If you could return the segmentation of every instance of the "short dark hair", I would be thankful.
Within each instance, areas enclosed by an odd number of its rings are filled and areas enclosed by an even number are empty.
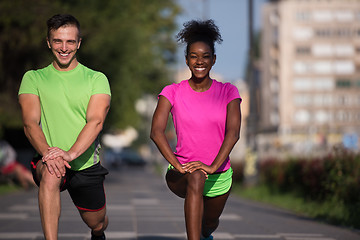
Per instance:
[[[47,20],[47,27],[48,27],[47,31],[47,35],[48,39],[50,37],[50,33],[52,30],[56,30],[60,28],[61,27],[69,25],[73,25],[77,27],[79,34],[79,39],[80,37],[80,24],[78,20],[73,16],[69,14],[56,14]]]
[[[219,28],[215,25],[214,20],[210,19],[205,21],[197,20],[192,20],[184,23],[183,25],[184,27],[176,36],[178,42],[187,43],[185,54],[187,56],[189,49],[190,45],[195,42],[199,41],[204,42],[209,45],[211,49],[213,54],[215,54],[215,48],[214,43],[216,42],[221,43],[223,40],[220,33]]]

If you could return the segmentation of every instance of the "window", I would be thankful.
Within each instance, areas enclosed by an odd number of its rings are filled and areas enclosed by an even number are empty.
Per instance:
[[[313,20],[316,22],[329,22],[333,21],[333,17],[334,19],[332,12],[327,10],[322,10],[324,11],[314,11],[313,14]]]
[[[295,112],[294,121],[298,123],[302,123],[304,124],[309,122],[310,120],[310,113],[306,110],[299,110]]]
[[[330,118],[328,113],[322,110],[320,110],[316,112],[315,115],[315,121],[319,123],[324,123],[328,121],[329,121]]]
[[[329,44],[314,44],[312,47],[312,54],[315,56],[332,56],[333,54],[333,47]]]
[[[319,61],[314,63],[314,72],[318,74],[328,74],[332,73],[332,65],[330,61]]]
[[[351,86],[351,81],[348,79],[337,79],[336,82],[336,87],[339,88],[350,88]]]
[[[312,100],[311,99],[308,95],[302,94],[296,94],[294,97],[294,102],[295,106],[308,106],[312,104]]]
[[[309,40],[312,36],[313,38],[313,30],[310,28],[297,28],[293,30],[293,36],[295,40]]]
[[[270,121],[272,125],[278,125],[279,123],[279,115],[277,113],[273,112],[270,114]]]
[[[296,48],[296,54],[301,55],[309,55],[311,51],[310,52],[310,47],[303,47],[299,46],[297,47]]]
[[[299,74],[303,74],[308,73],[311,71],[311,65],[309,63],[301,62],[302,61],[298,61],[294,63],[293,68],[294,72]]]
[[[309,21],[310,19],[310,13],[307,11],[300,11],[296,13],[296,20],[301,21]]]
[[[335,15],[336,20],[340,22],[350,22],[354,20],[354,16],[353,12],[352,12],[348,10],[339,10],[341,11],[336,11],[334,15]]]
[[[295,90],[299,90],[299,91],[303,90],[307,91],[312,89],[313,85],[312,87],[312,82],[310,78],[295,78],[293,81],[293,89]]]
[[[314,79],[314,88],[317,90],[333,90],[335,86],[334,87],[334,83],[333,79],[329,78],[318,78]]]
[[[336,45],[334,50],[335,50],[336,55],[339,56],[353,56],[354,54],[354,47],[350,45]]]
[[[353,62],[351,61],[335,61],[334,66],[335,72],[338,74],[353,74],[355,71],[355,67]]]
[[[303,78],[299,77],[293,79],[293,89],[299,91],[310,91],[314,90],[319,91],[326,91],[333,90],[335,87],[334,80],[331,78]]]
[[[278,79],[273,78],[271,82],[270,80],[270,88],[272,92],[278,92],[279,90],[279,84],[277,80]]]
[[[359,89],[360,87],[360,80],[357,80],[356,83],[356,85]]]

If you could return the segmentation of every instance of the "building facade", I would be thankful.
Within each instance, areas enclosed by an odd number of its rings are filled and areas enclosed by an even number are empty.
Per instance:
[[[360,0],[284,0],[267,2],[263,7],[262,16],[261,70],[260,105],[257,140],[258,152],[263,155],[272,151],[298,154],[321,153],[328,152],[333,146],[341,144],[356,151],[359,151],[360,119]]]

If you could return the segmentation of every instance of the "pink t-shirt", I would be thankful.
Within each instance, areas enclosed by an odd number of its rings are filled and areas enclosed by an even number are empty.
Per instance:
[[[171,112],[177,137],[177,142],[175,155],[181,164],[194,161],[200,161],[207,165],[211,165],[217,155],[225,137],[225,132],[227,108],[227,104],[233,100],[239,98],[241,99],[237,88],[233,85],[229,83],[223,83],[213,80],[211,87],[206,92],[197,92],[193,90],[189,84],[188,80],[184,80],[177,84],[172,84],[165,87],[159,95],[166,97],[172,105]],[[228,157],[217,171],[218,172],[224,171],[230,168],[230,159]]]

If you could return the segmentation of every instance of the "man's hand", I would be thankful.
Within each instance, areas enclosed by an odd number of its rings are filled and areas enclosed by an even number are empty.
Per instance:
[[[51,160],[56,158],[59,157],[64,158],[62,159],[68,163],[65,163],[65,165],[69,168],[71,167],[69,166],[71,165],[67,164],[73,160],[69,153],[68,152],[61,149],[57,147],[52,147],[48,148],[48,151],[45,156],[43,156],[42,160],[45,161]]]
[[[69,168],[71,168],[68,162],[66,161],[61,157],[57,157],[53,159],[44,160],[43,158],[43,162],[46,166],[50,174],[54,174],[59,178],[64,177],[66,172],[66,167]]]

